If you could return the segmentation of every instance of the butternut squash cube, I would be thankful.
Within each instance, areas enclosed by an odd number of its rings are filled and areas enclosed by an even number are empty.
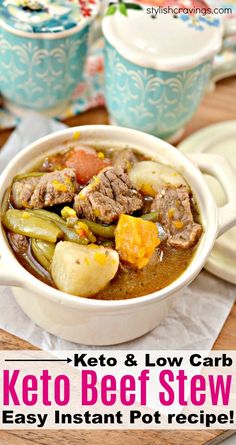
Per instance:
[[[160,244],[160,240],[158,237],[158,231],[157,226],[153,222],[142,220],[143,219],[121,214],[115,233],[115,237],[116,249],[120,256],[121,260],[136,268],[140,269],[146,266],[153,254],[156,247]]]

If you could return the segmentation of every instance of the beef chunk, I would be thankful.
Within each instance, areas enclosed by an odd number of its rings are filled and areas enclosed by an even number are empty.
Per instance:
[[[8,233],[8,238],[11,245],[14,251],[21,254],[27,252],[29,244],[28,240],[26,236],[11,232]]]
[[[116,167],[109,167],[102,170],[97,177],[93,178],[88,186],[85,187],[78,195],[75,199],[75,203],[74,207],[79,216],[83,215],[87,219],[94,221],[97,220],[101,222],[109,224],[117,220],[122,213],[128,214],[132,214],[133,212],[142,208],[143,204],[142,196],[133,186],[128,176],[123,169]]]
[[[124,171],[128,171],[138,160],[133,150],[129,149],[124,149],[120,151],[115,151],[112,160],[113,160],[113,164],[115,167],[119,167],[123,169]]]
[[[157,195],[152,205],[152,211],[159,211],[159,220],[163,226],[168,235],[168,244],[174,247],[186,249],[195,245],[200,237],[202,232],[202,226],[194,221],[191,209],[191,204],[189,191],[187,187],[183,185],[178,187],[171,185],[164,185]]]
[[[24,208],[41,208],[69,202],[73,201],[73,199],[77,190],[76,175],[73,169],[66,168],[66,169],[50,173],[46,173],[42,176],[29,177],[14,182],[12,188],[11,201],[15,208],[21,209]]]

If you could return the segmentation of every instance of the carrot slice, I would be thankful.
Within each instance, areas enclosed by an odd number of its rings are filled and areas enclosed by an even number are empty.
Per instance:
[[[87,183],[94,175],[96,175],[104,168],[111,165],[111,160],[107,158],[101,159],[97,153],[86,152],[85,150],[73,150],[68,153],[65,163],[67,167],[75,169],[77,177],[78,182],[83,185]]]

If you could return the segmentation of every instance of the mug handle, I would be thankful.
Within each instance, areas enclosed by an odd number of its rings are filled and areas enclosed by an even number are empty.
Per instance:
[[[211,75],[210,80],[210,89],[214,88],[215,83],[225,78],[232,76],[236,74],[236,57],[232,58],[232,60],[218,61],[217,60],[213,66]]]
[[[14,273],[4,262],[2,257],[0,253],[0,286],[22,287],[23,287],[23,281],[16,275]]]
[[[207,154],[203,153],[201,154],[194,154],[188,155],[189,159],[199,168],[202,173],[208,174],[214,177],[219,181],[223,188],[225,192],[227,199],[227,204],[219,208],[219,222],[218,237],[235,225],[236,225],[236,192],[235,194],[236,186],[236,172],[233,168],[230,163],[225,157],[215,154]]]

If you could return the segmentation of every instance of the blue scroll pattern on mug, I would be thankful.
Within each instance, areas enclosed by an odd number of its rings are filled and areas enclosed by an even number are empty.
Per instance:
[[[69,99],[78,82],[82,80],[83,70],[87,50],[88,30],[88,26],[82,30],[67,37],[60,39],[29,39],[22,37],[18,37],[16,42],[16,36],[1,29],[0,40],[0,88],[6,98],[23,106],[38,109],[53,107],[61,101]]]
[[[165,72],[138,66],[126,60],[108,43],[106,43],[105,56],[106,69],[105,90],[106,102],[112,119],[116,124],[141,130],[159,136],[167,136],[179,130],[190,118],[196,110],[208,84],[212,63],[208,61],[194,68],[180,72]]]

